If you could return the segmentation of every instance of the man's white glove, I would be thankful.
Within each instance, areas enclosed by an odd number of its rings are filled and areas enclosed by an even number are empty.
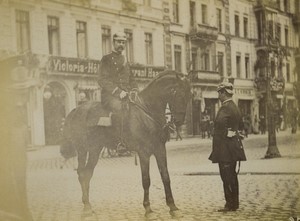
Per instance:
[[[120,99],[124,99],[128,94],[128,92],[127,92],[123,90],[122,90],[120,94]]]
[[[227,137],[232,137],[236,136],[236,131],[232,131],[231,128],[228,128],[227,135]]]

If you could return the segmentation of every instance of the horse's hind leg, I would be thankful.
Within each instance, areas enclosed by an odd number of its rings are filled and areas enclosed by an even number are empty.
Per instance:
[[[145,215],[147,216],[148,215],[153,212],[150,206],[149,194],[149,190],[151,181],[150,180],[149,169],[150,161],[150,157],[141,155],[139,155],[140,160],[140,164],[142,176],[142,183],[144,191],[144,194],[143,205],[146,211]]]
[[[82,194],[82,201],[84,205],[84,209],[86,210],[90,210],[91,208],[91,206],[89,200],[89,195],[90,181],[93,175],[94,169],[98,161],[100,152],[101,152],[102,148],[95,147],[92,149],[90,149],[88,153],[88,158],[86,155],[85,160],[87,157],[87,161],[83,169],[79,174],[79,180],[81,184],[83,196]]]
[[[89,190],[86,181],[86,173],[85,171],[86,169],[87,151],[82,149],[79,149],[78,154],[78,167],[77,169],[78,179],[81,186],[82,192],[82,201],[85,207],[88,206],[90,207],[89,198]]]

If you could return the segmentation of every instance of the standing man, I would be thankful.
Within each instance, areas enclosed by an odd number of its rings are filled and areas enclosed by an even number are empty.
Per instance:
[[[245,161],[246,159],[240,136],[238,131],[243,129],[243,124],[241,114],[238,108],[232,99],[233,93],[233,85],[227,82],[223,82],[218,86],[217,91],[219,100],[223,103],[217,114],[214,124],[214,128],[212,148],[212,152],[209,158],[213,163],[219,163],[219,168],[220,174],[223,184],[224,192],[226,203],[223,209],[217,210],[220,212],[236,211],[239,207],[239,190],[238,179],[236,170],[236,166],[238,161]]]

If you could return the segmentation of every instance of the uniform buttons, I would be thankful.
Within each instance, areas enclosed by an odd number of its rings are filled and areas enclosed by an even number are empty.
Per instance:
[[[119,70],[119,68],[115,68],[118,70]]]
[[[115,61],[114,64],[117,64]]]

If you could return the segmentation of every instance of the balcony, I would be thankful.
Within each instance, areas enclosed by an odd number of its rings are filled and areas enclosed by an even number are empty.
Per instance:
[[[271,9],[275,9],[276,11],[280,9],[280,7],[277,2],[277,0],[258,0],[256,6],[255,4],[255,9],[257,10],[267,8]]]
[[[192,28],[191,29],[190,34],[191,40],[200,41],[209,41],[213,42],[217,40],[218,36],[218,30],[216,27],[208,26],[210,25],[201,24],[197,24]]]
[[[221,77],[219,73],[215,71],[200,70],[196,70],[191,73],[192,75],[192,80],[195,84],[196,82],[200,83],[219,83],[221,81]]]

